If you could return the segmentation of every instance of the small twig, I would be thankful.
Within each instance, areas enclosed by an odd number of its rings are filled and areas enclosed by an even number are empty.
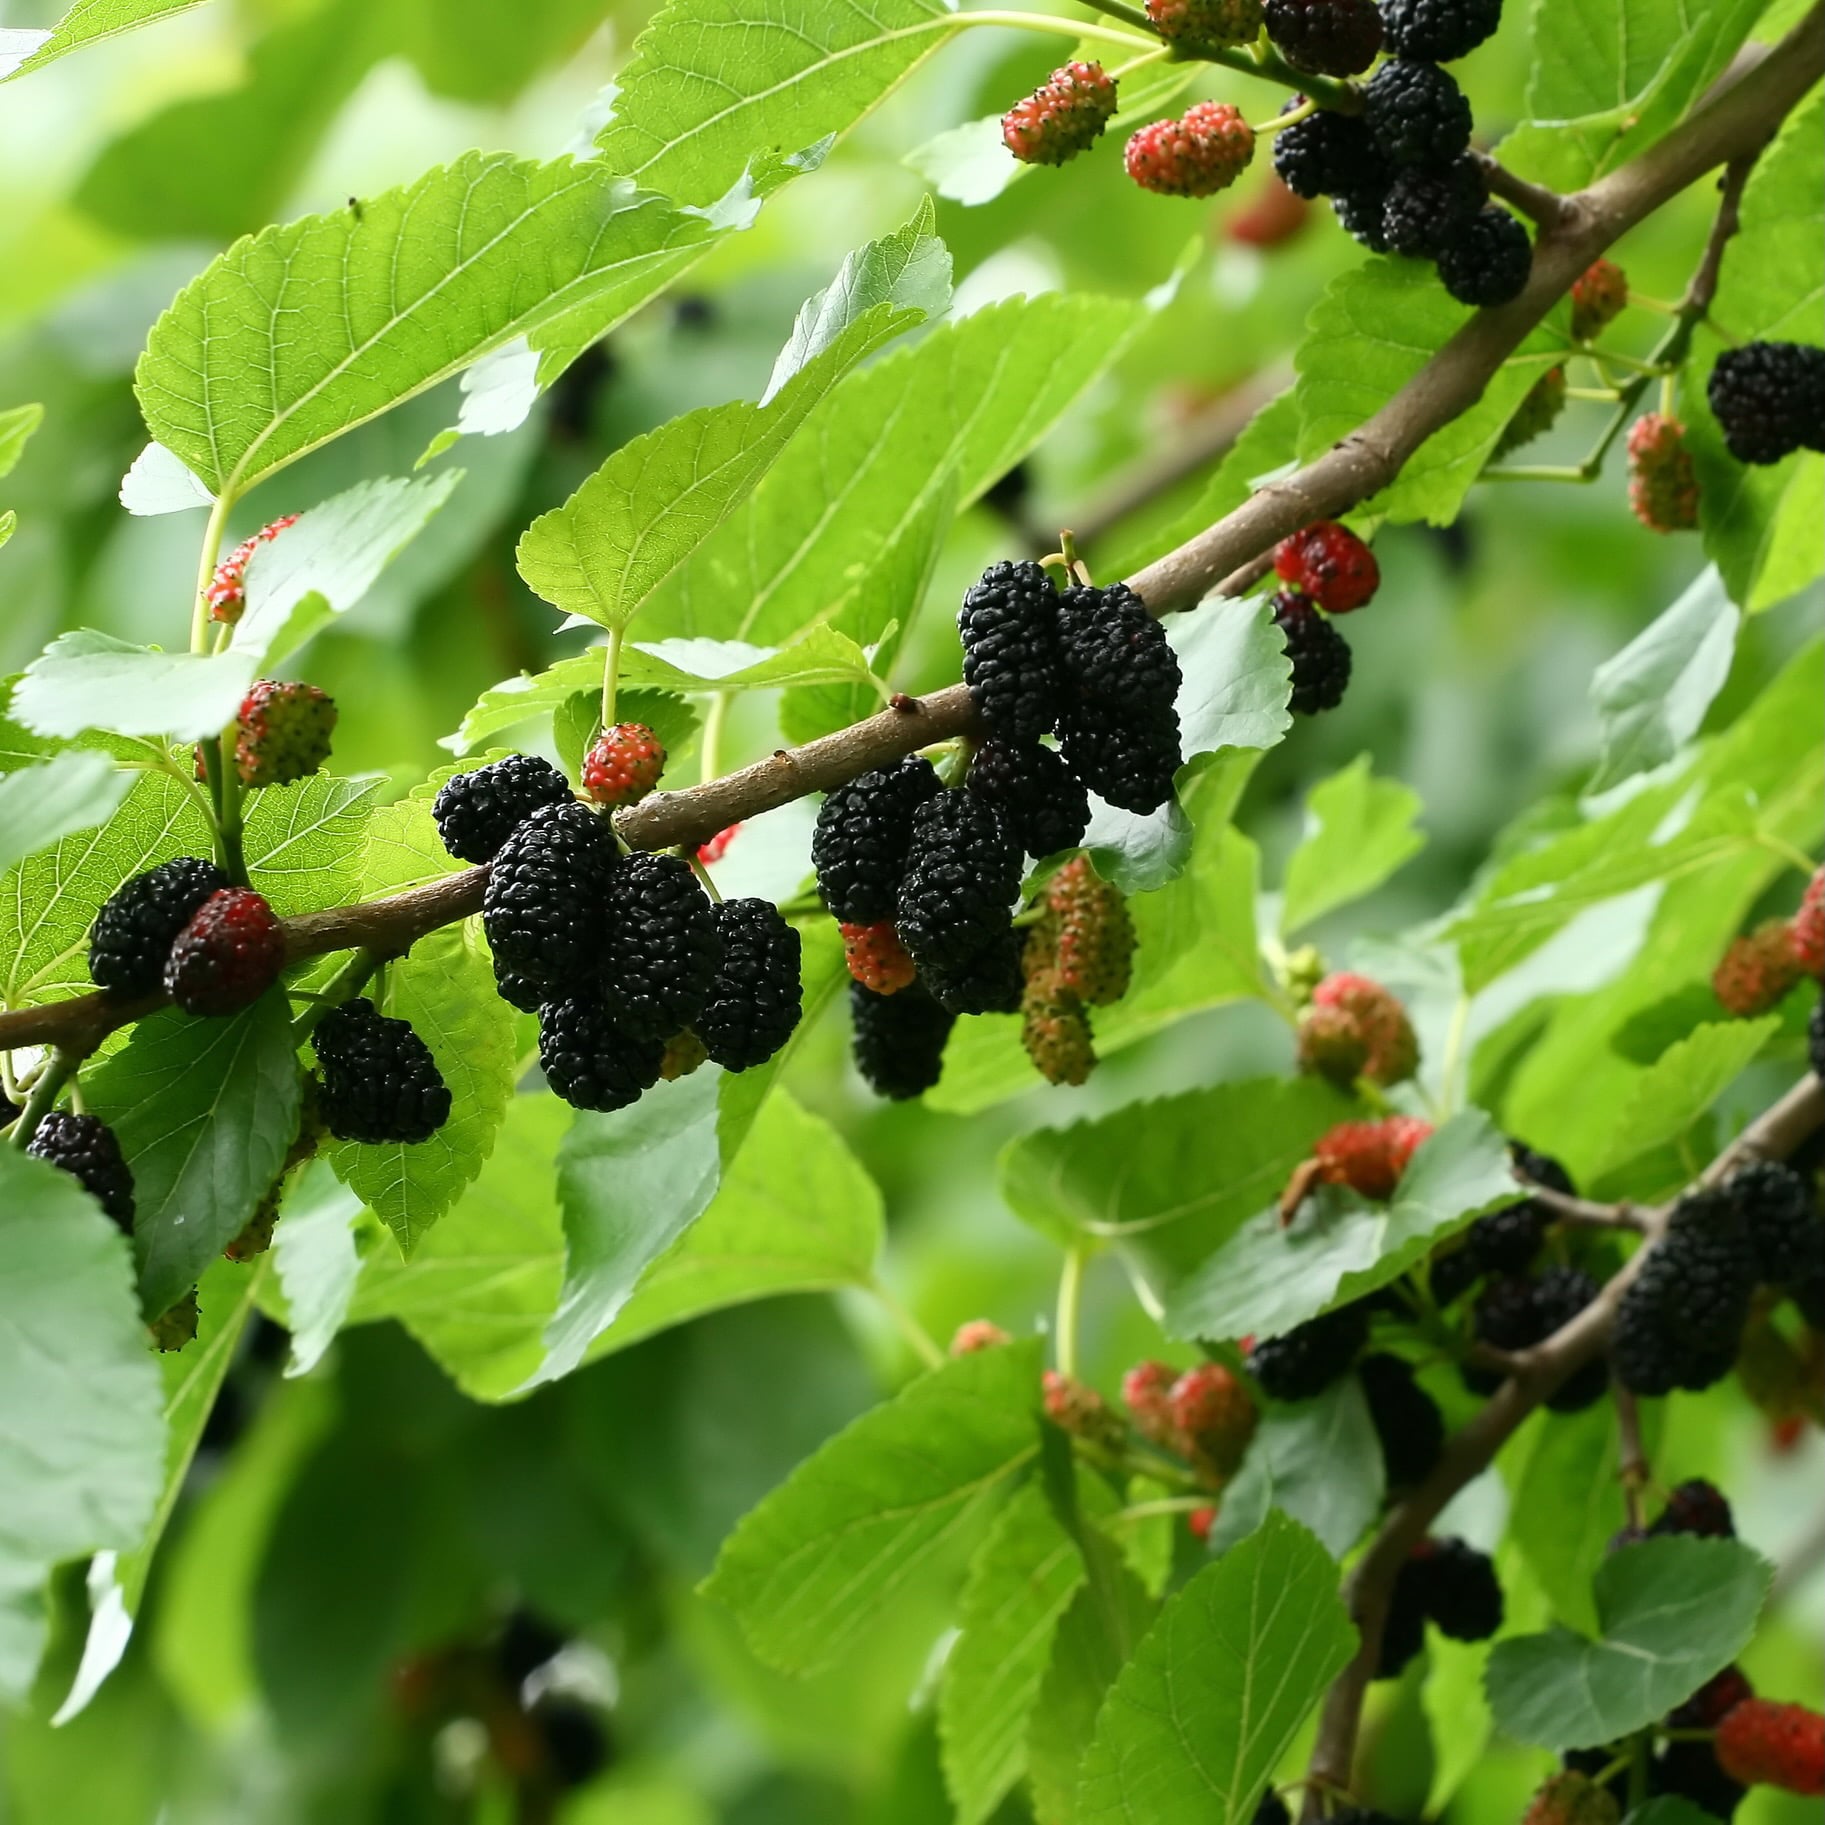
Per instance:
[[[22,1150],[28,1146],[44,1117],[54,1106],[62,1090],[80,1063],[80,1056],[60,1047],[45,1063],[20,1114],[11,1129],[9,1138],[13,1146]]]
[[[896,1297],[878,1277],[872,1277],[863,1284],[881,1306],[926,1368],[933,1369],[943,1366],[946,1360],[945,1352],[909,1309]]]
[[[1564,219],[1567,207],[1566,199],[1555,191],[1525,179],[1507,169],[1491,153],[1472,151],[1489,192],[1510,203],[1544,229],[1554,229]]]
[[[1642,1232],[1647,1226],[1642,1210],[1629,1202],[1606,1204],[1563,1193],[1539,1184],[1517,1173],[1534,1202],[1550,1211],[1555,1219],[1583,1227],[1617,1229]]]
[[[1639,1530],[1645,1526],[1644,1496],[1650,1475],[1641,1433],[1639,1405],[1635,1394],[1617,1379],[1612,1378],[1612,1392],[1619,1437],[1619,1479],[1622,1486],[1628,1523],[1631,1528]]]

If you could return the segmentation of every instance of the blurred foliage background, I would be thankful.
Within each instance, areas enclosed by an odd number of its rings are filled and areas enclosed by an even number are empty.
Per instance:
[[[506,1820],[473,1730],[425,1728],[413,1692],[427,1655],[488,1641],[512,1611],[531,1609],[571,1637],[560,1678],[609,1717],[606,1765],[562,1810],[571,1825],[877,1825],[948,1818],[934,1745],[929,1679],[944,1607],[917,1590],[835,1671],[795,1684],[764,1671],[695,1587],[735,1519],[815,1446],[913,1369],[876,1305],[842,1296],[792,1298],[723,1313],[638,1344],[516,1404],[475,1404],[391,1321],[348,1331],[311,1375],[283,1377],[284,1337],[268,1322],[245,1339],[181,1502],[126,1662],[79,1719],[0,1721],[0,1817],[26,1825]],[[0,405],[42,401],[46,420],[3,489],[19,527],[0,560],[0,670],[16,671],[61,627],[182,644],[198,517],[129,518],[115,490],[144,439],[129,380],[153,317],[235,234],[399,182],[471,145],[551,156],[584,143],[646,9],[575,0],[216,0],[0,89]],[[922,71],[804,182],[582,363],[519,431],[458,445],[459,494],[359,609],[316,644],[309,671],[338,699],[337,770],[381,772],[402,791],[449,757],[440,745],[483,689],[576,647],[513,570],[516,537],[626,437],[699,404],[758,395],[798,305],[857,243],[905,221],[927,189],[905,155],[946,128],[1004,107],[1049,69],[1055,47],[1008,32],[973,32]],[[1448,907],[1515,816],[1577,783],[1596,751],[1589,675],[1699,574],[1697,540],[1659,539],[1629,518],[1616,466],[1594,487],[1482,487],[1452,528],[1393,527],[1377,543],[1386,582],[1372,614],[1351,625],[1358,672],[1347,702],[1266,758],[1242,807],[1270,883],[1301,832],[1306,791],[1360,755],[1419,794],[1426,845],[1381,891],[1318,930],[1327,959]],[[1362,257],[1322,211],[1265,250],[1233,232],[1266,186],[1266,160],[1214,206],[1140,197],[1108,155],[1028,177],[982,208],[938,205],[965,312],[1008,294],[1064,288],[1136,297],[1184,275],[1110,376],[951,537],[894,681],[912,690],[956,676],[949,605],[981,565],[1061,526],[1085,523],[1246,396],[1283,385],[1296,327],[1329,278]],[[1113,1057],[1084,1091],[1035,1090],[974,1117],[874,1104],[847,1067],[841,1023],[827,1020],[791,1068],[797,1099],[836,1126],[880,1190],[889,1226],[888,1278],[935,1336],[979,1315],[1027,1329],[1051,1302],[1057,1259],[997,1198],[995,1156],[1013,1134],[1142,1097],[1290,1067],[1286,1030],[1255,1004],[1200,1015]],[[1779,1558],[1818,1503],[1819,1435],[1784,1455],[1733,1386],[1676,1403],[1657,1471],[1724,1481],[1747,1539]],[[230,539],[375,474],[405,472],[454,410],[448,391],[412,403],[317,453],[248,504]],[[1426,1715],[1413,1677],[1374,1696],[1375,1803],[1416,1816],[1450,1715]],[[1816,1571],[1792,1585],[1746,1665],[1759,1684],[1817,1706],[1825,1587]],[[1713,724],[1729,722],[1818,625],[1818,592],[1749,622]],[[1639,291],[1678,296],[1711,207],[1695,190],[1626,243],[1620,255]],[[1107,1388],[1140,1353],[1166,1353],[1115,1274],[1097,1274],[1085,1310],[1087,1368]],[[1514,22],[1461,68],[1488,138],[1519,115],[1528,35]],[[1448,1809],[1459,1825],[1515,1819],[1543,1760],[1517,1749],[1479,1760]],[[1210,464],[1096,537],[1090,563],[1110,576],[1196,500]],[[775,705],[761,694],[738,701],[728,759],[773,747]],[[1538,460],[1582,456],[1604,408],[1573,405]],[[1271,86],[1214,72],[1201,80],[1260,119],[1280,104]],[[1499,1478],[1468,1492],[1466,1531],[1500,1532]],[[1759,1789],[1738,1816],[1753,1825],[1817,1815]],[[50,24],[56,4],[14,0],[5,26]],[[784,845],[803,847],[803,808],[776,814]],[[1504,1575],[1526,1611],[1527,1569],[1505,1547]],[[45,1674],[67,1682],[77,1643],[64,1640]]]

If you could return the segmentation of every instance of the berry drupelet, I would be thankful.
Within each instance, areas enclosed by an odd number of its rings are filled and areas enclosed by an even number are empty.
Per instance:
[[[1655,1245],[1619,1304],[1613,1346],[1615,1368],[1623,1384],[1639,1395],[1663,1395],[1677,1388],[1699,1391],[1721,1380],[1733,1366],[1747,1318],[1756,1275],[1742,1218],[1725,1192],[1706,1192],[1689,1195],[1676,1205],[1663,1238]]]
[[[1174,706],[1182,680],[1181,669],[1162,626],[1134,591],[1120,583],[1104,588],[1080,585],[1067,589],[1058,599],[1057,620],[1064,673],[1076,697],[1143,714],[1157,714]]]
[[[1260,33],[1264,17],[1263,0],[1145,0],[1145,11],[1155,31],[1170,44],[1191,55],[1251,41]]]
[[[1723,1190],[1742,1220],[1757,1278],[1766,1285],[1784,1287],[1799,1281],[1825,1261],[1825,1220],[1818,1214],[1808,1182],[1790,1167],[1771,1161],[1755,1160],[1738,1167],[1725,1182]]]
[[[1500,24],[1502,0],[1383,0],[1382,12],[1388,48],[1393,57],[1436,63],[1456,61],[1492,37]]]
[[[1409,1488],[1423,1481],[1435,1465],[1443,1446],[1445,1431],[1443,1415],[1435,1401],[1418,1385],[1412,1366],[1403,1359],[1383,1352],[1364,1357],[1357,1371],[1381,1449],[1390,1487]]]
[[[1129,177],[1142,188],[1158,194],[1186,197],[1206,197],[1230,187],[1252,160],[1256,136],[1237,108],[1227,102],[1205,101],[1190,107],[1180,119],[1155,122],[1137,131],[1128,141],[1123,157]]]
[[[916,965],[901,943],[891,919],[867,924],[842,924],[838,929],[844,945],[846,966],[852,978],[880,995],[890,995],[910,985],[916,978]]]
[[[1360,190],[1378,180],[1385,186],[1392,173],[1363,118],[1322,109],[1279,130],[1272,139],[1274,169],[1293,193],[1309,199]],[[1282,113],[1304,104],[1304,96],[1293,96]]]
[[[321,1078],[319,1106],[327,1130],[335,1139],[370,1144],[415,1144],[429,1139],[449,1117],[452,1098],[428,1046],[407,1021],[380,1015],[370,998],[356,997],[329,1011],[318,1024],[312,1036]]]
[[[1265,21],[1271,40],[1294,69],[1340,78],[1359,74],[1371,65],[1384,43],[1384,17],[1372,0],[1266,0]]]
[[[1526,286],[1532,268],[1532,246],[1522,225],[1511,213],[1494,204],[1486,204],[1447,240],[1437,253],[1439,276],[1449,294],[1460,303],[1479,308],[1501,306],[1519,297]]]
[[[1439,166],[1465,152],[1469,144],[1472,122],[1470,104],[1452,77],[1433,63],[1395,59],[1379,68],[1364,90],[1364,118],[1384,157],[1396,167]]]
[[[1172,705],[1153,711],[1127,711],[1087,697],[1063,713],[1058,728],[1061,749],[1069,767],[1089,790],[1112,806],[1145,817],[1172,799],[1175,775],[1183,761],[1178,714]]]
[[[580,776],[584,791],[595,803],[616,808],[636,802],[655,789],[666,765],[666,750],[649,726],[639,723],[622,722],[607,729],[596,738],[583,759]]]
[[[953,969],[969,962],[1009,929],[1021,877],[1022,850],[996,809],[964,791],[943,791],[916,809],[895,916],[899,937],[919,968]]]
[[[1358,1300],[1294,1327],[1281,1336],[1256,1342],[1248,1354],[1247,1365],[1264,1392],[1275,1400],[1292,1401],[1314,1398],[1347,1374],[1368,1340],[1370,1314],[1366,1304]]]
[[[1398,173],[1383,200],[1383,236],[1391,253],[1434,260],[1453,237],[1461,233],[1486,202],[1486,190],[1479,166],[1467,153],[1439,166],[1410,168]]]
[[[539,1059],[549,1086],[563,1101],[578,1109],[607,1112],[628,1106],[659,1081],[665,1050],[665,1040],[637,1037],[616,1026],[599,996],[587,990],[548,1001],[539,1011]]]
[[[1698,524],[1699,489],[1694,462],[1685,442],[1685,427],[1678,419],[1652,411],[1636,420],[1627,437],[1628,500],[1632,513],[1642,525],[1661,534],[1695,529]]]
[[[334,701],[318,687],[304,683],[263,680],[254,683],[238,710],[234,759],[240,783],[249,789],[287,785],[318,772],[329,757],[338,714]]]
[[[90,931],[89,972],[98,987],[121,997],[152,995],[160,990],[166,960],[180,932],[207,898],[230,885],[227,875],[210,860],[182,856],[134,877],[117,889],[99,909]]]
[[[928,962],[919,973],[928,991],[947,1011],[955,1015],[1017,1012],[1021,1008],[1024,984],[1022,958],[1025,942],[1023,933],[1011,928],[1001,931],[982,948],[959,964],[943,965]]]
[[[515,830],[540,808],[563,803],[573,797],[567,781],[549,762],[535,756],[511,755],[488,765],[452,776],[440,789],[433,804],[433,817],[446,848],[458,859],[478,864],[491,862]]]

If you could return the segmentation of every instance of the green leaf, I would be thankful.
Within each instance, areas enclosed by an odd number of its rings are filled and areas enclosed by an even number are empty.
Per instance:
[[[1144,318],[1144,305],[1108,299],[1050,294],[1030,299],[1010,299],[944,325],[843,380],[738,510],[665,584],[642,612],[648,635],[702,636],[783,646],[827,622],[864,646],[880,638],[889,621],[906,615],[908,604],[870,585],[878,564],[906,573],[906,530],[929,523],[932,501],[953,495],[966,506],[1039,442],[1122,351]]]
[[[1405,1273],[1437,1242],[1489,1209],[1514,1200],[1518,1194],[1504,1138],[1484,1113],[1473,1109],[1460,1112],[1423,1143],[1408,1165],[1393,1200],[1376,1204],[1329,1186],[1286,1228],[1271,1201],[1257,1209],[1169,1298],[1165,1326],[1175,1336],[1218,1339],[1254,1333],[1274,1337],[1331,1307],[1359,1298]]]
[[[19,461],[27,441],[43,422],[44,406],[36,403],[0,410],[0,478],[9,474]]]
[[[15,511],[9,509],[0,512],[0,547],[4,546],[10,539],[17,526],[17,516]]]
[[[682,639],[636,644],[624,650],[622,676],[631,682],[685,694],[779,688],[795,685],[852,684],[873,679],[868,654],[851,639],[834,628],[816,626],[783,647],[756,646],[742,641]]]
[[[233,717],[257,670],[251,658],[231,653],[206,655],[160,651],[95,630],[82,627],[58,636],[28,668],[13,692],[12,709],[21,722],[41,736],[69,738],[97,728],[125,735],[166,737],[178,741],[196,741],[218,734]]]
[[[1377,889],[1423,847],[1425,840],[1415,826],[1422,805],[1418,795],[1401,782],[1373,778],[1370,755],[1364,753],[1344,769],[1312,788],[1306,797],[1305,828],[1300,844],[1288,860],[1283,885],[1281,930],[1289,934]]]
[[[861,9],[833,0],[800,0],[788,18],[757,0],[671,0],[636,41],[633,57],[620,75],[613,116],[597,141],[610,166],[686,204],[708,204],[736,182],[754,146],[802,146],[849,128],[946,41],[955,17],[941,0],[878,0]]]
[[[1631,1545],[1605,1559],[1595,1574],[1595,1601],[1602,1632],[1594,1641],[1562,1629],[1501,1641],[1491,1655],[1486,1684],[1497,1727],[1509,1737],[1557,1751],[1606,1744],[1649,1726],[1733,1660],[1750,1639],[1772,1577],[1769,1565],[1737,1540],[1671,1536]]]
[[[1714,1816],[1692,1800],[1677,1795],[1665,1794],[1653,1798],[1626,1813],[1625,1825],[1717,1825]]]
[[[410,1254],[482,1169],[512,1094],[517,1065],[514,1013],[495,990],[491,961],[465,922],[429,934],[388,967],[383,1013],[407,1021],[427,1044],[452,1095],[451,1115],[430,1138],[410,1145],[339,1143],[326,1153],[335,1172],[389,1228],[403,1253]]]
[[[1708,567],[1669,609],[1595,672],[1591,692],[1602,730],[1602,755],[1586,793],[1596,795],[1672,759],[1695,734],[1730,672],[1740,618],[1727,599],[1716,567]]]
[[[1282,639],[1272,621],[1267,599],[1217,599],[1207,601],[1195,614],[1169,616],[1164,624],[1180,662],[1183,682],[1177,701],[1184,758],[1230,749],[1266,750],[1278,744],[1292,724],[1287,706],[1291,674]]]
[[[93,753],[66,753],[55,756],[44,765],[23,768],[0,779],[0,869],[7,868],[73,834],[106,822],[119,807],[133,783],[130,775],[116,769],[105,755]]]
[[[134,1238],[144,1308],[156,1316],[191,1289],[214,1257],[239,1233],[277,1177],[298,1126],[301,1086],[285,998],[275,990],[230,1019],[197,1019],[170,1008],[137,1025],[126,1045],[105,1059],[83,1081],[92,1110],[113,1126],[134,1176],[136,1199]]]
[[[1729,456],[1704,395],[1712,365],[1725,344],[1712,331],[1701,330],[1682,385],[1691,449],[1700,485],[1700,518],[1706,552],[1719,568],[1732,600],[1750,613],[1782,601],[1825,571],[1825,532],[1816,509],[1825,460],[1807,451],[1771,466],[1742,465]],[[1815,152],[1825,125],[1825,103],[1817,103],[1789,118],[1774,145],[1756,162],[1743,193],[1738,234],[1733,237],[1721,272],[1713,319],[1737,340],[1768,339],[1817,343],[1825,284],[1825,252],[1809,229],[1825,208],[1825,181]]]
[[[1312,460],[1358,428],[1412,379],[1469,318],[1470,310],[1451,299],[1425,263],[1374,257],[1336,278],[1313,308],[1296,359],[1300,459]],[[1535,329],[1487,384],[1475,405],[1428,439],[1402,468],[1398,479],[1364,508],[1399,522],[1424,520],[1439,526],[1452,521],[1509,419],[1544,368],[1563,356],[1563,337],[1544,325]],[[1560,305],[1549,321],[1561,324],[1566,306]]]
[[[961,1825],[977,1825],[989,1816],[1025,1770],[1028,1726],[1051,1658],[1057,1625],[1086,1579],[1084,1561],[1075,1542],[1053,1514],[1043,1487],[1030,1481],[1008,1501],[974,1557],[958,1610],[959,1636],[946,1661],[938,1705],[945,1778]]]
[[[1317,1541],[1296,1523],[1274,1513],[1253,1536],[1198,1573],[1168,1605],[1108,1694],[1080,1773],[1076,1819],[1089,1825],[1244,1825],[1309,1710],[1355,1649],[1356,1635],[1336,1592],[1336,1567]]]
[[[305,1375],[320,1360],[347,1318],[363,1266],[351,1229],[362,1208],[359,1198],[336,1178],[328,1163],[320,1157],[313,1160],[289,1182],[275,1233],[272,1251],[283,1300],[284,1318],[292,1339],[286,1376]],[[373,1251],[375,1259],[396,1263],[396,1250]]]
[[[147,1525],[158,1497],[165,1456],[158,1373],[147,1347],[132,1286],[129,1249],[120,1232],[71,1177],[10,1147],[0,1148],[0,1285],[0,1400],[8,1417],[0,1433],[0,1483],[7,1491],[5,1528],[0,1529],[0,1689],[13,1701],[25,1698],[43,1645],[45,1617],[38,1591],[53,1566],[95,1550],[131,1548]]]
[[[1240,1468],[1226,1488],[1209,1541],[1210,1551],[1221,1554],[1256,1531],[1272,1511],[1279,1511],[1308,1529],[1334,1558],[1341,1558],[1358,1542],[1379,1513],[1385,1486],[1383,1456],[1358,1379],[1351,1375],[1313,1400],[1271,1407],[1263,1417]]]
[[[1426,1675],[1421,1700],[1431,1741],[1433,1766],[1425,1807],[1427,1816],[1442,1816],[1445,1809],[1483,1762],[1493,1733],[1493,1721],[1484,1691],[1484,1678],[1491,1647],[1490,1642],[1461,1643],[1435,1630],[1428,1633]]]
[[[1012,1142],[1001,1159],[1001,1191],[1018,1216],[1067,1246],[1084,1239],[1111,1240],[1170,1285],[1194,1272],[1256,1215],[1269,1209],[1318,1136],[1353,1111],[1353,1103],[1321,1080],[1271,1078],[1226,1084],[1127,1107],[1064,1129],[1035,1131]],[[1212,1135],[1225,1137],[1221,1149],[1211,1147]]]
[[[199,0],[77,0],[49,32],[33,30],[0,31],[0,81],[29,73],[71,51],[190,9]]]
[[[292,917],[340,905],[356,897],[362,883],[362,865],[376,780],[355,780],[320,774],[283,788],[265,790],[254,795],[246,815],[243,844],[252,882],[283,916]],[[444,872],[452,866],[440,847],[441,867],[431,872]]]
[[[624,628],[647,598],[724,521],[778,456],[807,416],[857,361],[945,305],[949,292],[949,259],[932,233],[929,201],[905,228],[850,255],[831,286],[804,306],[761,403],[737,402],[700,409],[621,445],[562,506],[538,517],[522,537],[516,553],[520,574],[535,592],[560,609],[612,629]]]
[[[711,224],[633,190],[597,161],[530,162],[502,154],[473,153],[360,205],[269,229],[235,243],[189,284],[155,325],[136,371],[136,390],[150,433],[218,494],[232,497],[308,451],[457,372],[517,336],[533,342],[570,331],[585,316],[597,335],[657,291],[700,250]]]
[[[1752,1021],[1720,1021],[1701,1026],[1669,1048],[1639,1079],[1627,1101],[1613,1111],[1607,1130],[1607,1146],[1584,1176],[1594,1182],[1654,1148],[1679,1141],[1761,1051],[1781,1025],[1777,1015]]]
[[[839,1433],[746,1516],[725,1544],[703,1592],[733,1611],[757,1655],[784,1670],[804,1672],[835,1657],[904,1586],[972,1527],[1037,1450],[1038,1346],[1034,1340],[964,1355],[922,1377]]]

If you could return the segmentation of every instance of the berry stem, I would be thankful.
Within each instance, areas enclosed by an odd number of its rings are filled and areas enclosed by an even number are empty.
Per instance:
[[[878,1302],[914,1352],[928,1369],[941,1368],[946,1360],[945,1353],[911,1311],[894,1295],[877,1275],[872,1275],[862,1285]]]
[[[1082,4],[1099,13],[1150,33],[1153,29],[1151,21],[1141,8],[1126,4],[1124,0],[1082,0]]]
[[[1308,97],[1302,104],[1265,122],[1251,125],[1250,129],[1258,138],[1270,136],[1307,118],[1319,110],[1319,103]]]
[[[611,628],[604,653],[600,714],[601,729],[606,731],[614,726],[619,670],[624,633],[623,627]]]
[[[700,738],[700,781],[706,785],[720,776],[720,752],[730,706],[731,692],[719,692],[712,697],[705,715]]]
[[[1755,845],[1776,856],[1808,878],[1816,871],[1819,865],[1800,848],[1770,834],[1758,831],[1753,840]]]
[[[1638,1403],[1634,1393],[1612,1376],[1612,1392],[1619,1438],[1619,1477],[1622,1487],[1628,1524],[1637,1531],[1645,1527],[1645,1493],[1650,1477],[1642,1436]]]
[[[1363,104],[1361,92],[1353,85],[1296,70],[1271,49],[1263,50],[1259,44],[1251,50],[1216,47],[1199,50],[1172,51],[1174,61],[1198,61],[1211,63],[1303,93],[1319,108],[1350,114],[1361,113]]]
[[[1651,1739],[1648,1732],[1644,1731],[1631,1738],[1628,1780],[1628,1811],[1633,1814],[1646,1803],[1649,1787]]]
[[[220,736],[218,847],[222,866],[233,882],[245,886],[248,880],[242,842],[244,794],[235,758],[235,731],[232,726]]]
[[[1168,47],[1161,45],[1153,49],[1142,53],[1120,65],[1109,73],[1110,81],[1118,83],[1135,71],[1153,63],[1166,59],[1169,54]]]
[[[704,888],[706,893],[713,903],[722,904],[723,897],[717,888],[706,865],[693,853],[687,857],[690,867]]]
[[[1058,1288],[1054,1345],[1055,1365],[1061,1374],[1074,1377],[1077,1363],[1079,1323],[1083,1280],[1088,1251],[1080,1244],[1074,1244],[1065,1251]]]
[[[1584,464],[1576,465],[1514,465],[1485,468],[1477,479],[1483,482],[1547,482],[1586,486],[1598,479]]]
[[[234,503],[233,492],[225,490],[213,503],[203,535],[193,605],[189,650],[197,655],[207,652],[210,639],[210,613],[207,593],[219,560],[228,517]]]
[[[310,1003],[292,1021],[293,1044],[302,1044],[325,1015],[360,992],[380,968],[384,960],[378,952],[358,948],[311,999]]]
[[[1570,400],[1610,404],[1616,403],[1621,398],[1621,389],[1613,387],[1585,387],[1567,386],[1565,397]]]
[[[1131,1525],[1146,1519],[1191,1512],[1211,1505],[1210,1492],[1199,1495],[1190,1495],[1161,1498],[1130,1505],[1117,1512],[1113,1518],[1116,1525]]]
[[[1091,22],[1043,14],[1008,11],[984,11],[948,15],[932,22],[885,35],[889,38],[924,34],[929,31],[991,26],[1037,31],[1079,40],[1088,40],[1114,44],[1138,51],[1150,48],[1153,39],[1139,39],[1132,32],[1120,31]],[[1117,11],[1113,0],[1097,9],[1122,18],[1130,17],[1127,9]],[[1146,18],[1137,12],[1133,15],[1145,28]]]
[[[9,1137],[13,1147],[23,1150],[33,1137],[42,1119],[54,1106],[65,1084],[72,1076],[80,1061],[78,1055],[67,1049],[60,1047],[53,1050],[43,1066],[20,1115],[13,1125]]]

